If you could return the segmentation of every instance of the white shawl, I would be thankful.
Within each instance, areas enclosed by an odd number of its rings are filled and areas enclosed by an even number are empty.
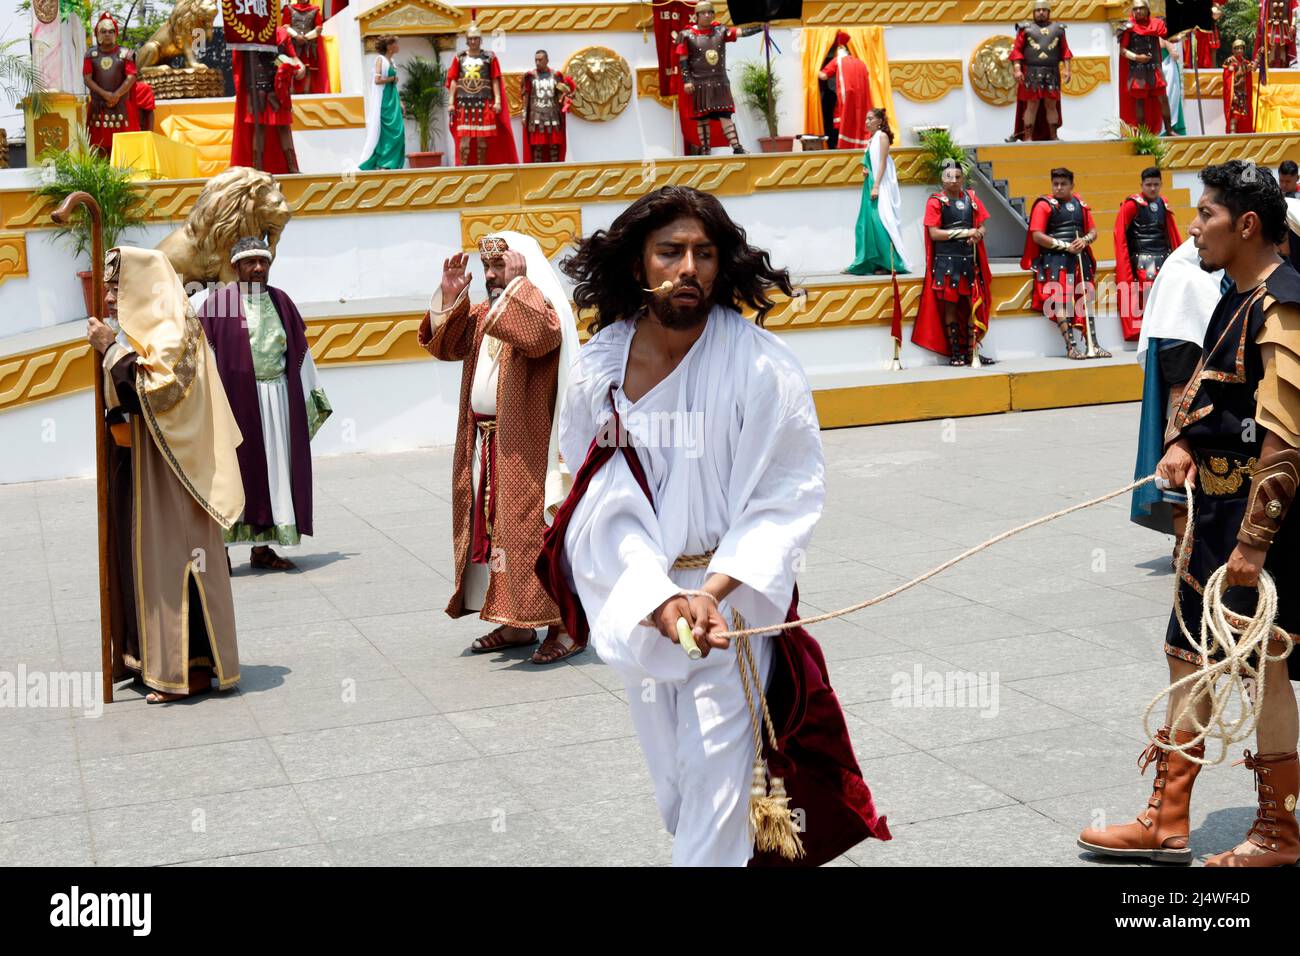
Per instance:
[[[366,90],[364,99],[365,109],[366,137],[359,163],[363,163],[371,157],[377,147],[381,132],[382,120],[382,99],[387,86],[375,83],[375,72],[373,68],[365,75]],[[376,56],[381,77],[387,77],[391,62],[381,54]]]
[[[1189,237],[1167,258],[1149,291],[1145,303],[1136,360],[1143,365],[1150,338],[1186,341],[1202,347],[1211,316],[1221,297],[1220,286],[1223,270],[1209,273],[1202,270],[1193,238]]]
[[[882,223],[892,242],[898,258],[895,272],[910,272],[905,262],[901,228],[901,196],[895,164],[892,155],[888,159],[883,170],[881,161],[887,137],[883,130],[878,130],[873,136],[867,148],[868,157],[871,164],[872,183],[879,186],[877,210]]]

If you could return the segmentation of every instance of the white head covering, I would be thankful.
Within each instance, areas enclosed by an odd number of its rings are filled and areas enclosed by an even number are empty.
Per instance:
[[[1202,270],[1193,239],[1189,237],[1166,259],[1149,292],[1145,304],[1136,361],[1144,363],[1149,340],[1153,338],[1186,341],[1201,347],[1212,314],[1221,297],[1222,270],[1209,273]]]
[[[536,240],[519,232],[505,231],[492,234],[504,239],[509,249],[522,253],[525,259],[527,279],[540,290],[557,314],[562,336],[559,355],[556,403],[552,416],[544,499],[544,517],[548,525],[552,523],[556,511],[567,496],[572,483],[572,475],[559,450],[559,425],[563,401],[566,395],[570,368],[578,356],[579,343],[577,326],[568,297],[553,267]]]

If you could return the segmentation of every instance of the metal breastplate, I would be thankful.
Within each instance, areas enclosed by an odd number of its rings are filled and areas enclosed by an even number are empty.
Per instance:
[[[720,27],[708,34],[699,34],[689,30],[684,34],[689,53],[688,62],[692,79],[695,83],[713,81],[725,82],[726,74],[725,49],[725,29]]]
[[[459,63],[459,75],[457,81],[457,106],[464,107],[483,106],[492,102],[491,73],[491,56],[487,54],[473,55],[463,51],[458,57]]]
[[[941,203],[940,229],[974,228],[974,206],[968,195],[963,194],[960,198]],[[973,247],[964,240],[940,240],[933,243],[934,256],[947,256],[970,257],[975,253]]]
[[[316,8],[312,7],[306,10],[299,10],[290,6],[290,24],[297,33],[305,34],[315,29],[317,12]]]
[[[1267,0],[1266,11],[1266,20],[1271,23],[1276,24],[1284,24],[1289,25],[1291,21],[1289,0]]]
[[[1166,209],[1164,203],[1158,200],[1154,203],[1155,211],[1151,208],[1153,204],[1144,200],[1138,204],[1137,214],[1126,230],[1129,252],[1132,257],[1147,255],[1163,257],[1169,254],[1166,224]]]
[[[88,54],[91,64],[91,79],[102,89],[108,92],[115,92],[127,79],[126,62],[122,57],[120,47],[110,53],[101,52],[97,46],[92,48]],[[104,101],[93,95],[90,98],[90,112],[95,116],[91,124],[114,128],[124,126],[126,121],[125,100],[120,100],[116,106],[111,107]]]
[[[529,127],[534,130],[554,128],[558,126],[560,117],[559,104],[556,97],[556,77],[554,71],[543,74],[534,74],[530,89],[531,94],[529,108]]]
[[[1082,204],[1075,198],[1056,204],[1048,221],[1046,233],[1050,237],[1066,241],[1072,241],[1085,233],[1084,218]]]
[[[277,67],[276,58],[277,54],[259,51],[254,53],[254,87],[257,92],[264,94],[274,92]]]
[[[1032,24],[1025,27],[1025,41],[1023,52],[1025,65],[1029,67],[1056,67],[1061,63],[1064,44],[1064,27],[1057,23],[1050,23],[1044,27]]]
[[[1158,66],[1160,58],[1159,54],[1158,39],[1153,35],[1143,35],[1133,31],[1127,48],[1133,53],[1140,55],[1149,55],[1153,57],[1151,63],[1138,64],[1130,63],[1130,69],[1154,65]]]

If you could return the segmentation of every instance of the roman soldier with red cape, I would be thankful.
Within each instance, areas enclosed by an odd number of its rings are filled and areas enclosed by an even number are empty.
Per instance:
[[[1162,179],[1158,168],[1151,167],[1143,173],[1141,192],[1130,195],[1121,203],[1113,232],[1119,312],[1125,341],[1139,340],[1146,296],[1169,254],[1183,242],[1172,211],[1160,194]]]
[[[232,50],[232,71],[235,89],[235,117],[230,165],[252,167],[271,174],[297,173],[299,169],[292,141],[292,84],[304,66],[294,55],[291,39],[284,26],[276,29],[275,40],[279,54],[248,50]],[[248,75],[250,59],[254,87],[249,89]],[[259,131],[262,142],[259,156]],[[266,135],[268,128],[276,135]]]
[[[322,94],[330,92],[329,72],[325,44],[322,34],[323,20],[321,8],[309,2],[300,2],[285,5],[282,9],[281,24],[289,29],[295,54],[307,68],[307,74],[294,82],[293,92],[300,94]]]
[[[1265,76],[1264,70],[1271,68],[1287,68],[1295,61],[1297,53],[1295,19],[1300,0],[1261,0],[1257,30],[1256,51],[1262,65],[1261,78]]]
[[[535,69],[524,73],[521,83],[521,96],[523,104],[522,127],[526,162],[564,162],[567,150],[567,116],[570,110],[577,82],[559,71],[550,69],[548,53],[540,49],[535,55]]]
[[[155,101],[152,86],[139,80],[132,52],[119,46],[119,24],[109,12],[103,12],[95,24],[96,45],[88,50],[83,63],[83,73],[88,92],[87,137],[91,147],[106,156],[111,154],[113,137],[117,132],[151,131]],[[117,101],[111,105],[108,99],[117,95]]]
[[[1239,39],[1234,42],[1232,55],[1225,61],[1223,69],[1223,97],[1226,132],[1230,134],[1254,132],[1253,96],[1254,84],[1254,64],[1245,58],[1245,42]]]
[[[1183,46],[1184,67],[1189,70],[1193,68],[1193,45],[1195,45],[1196,66],[1200,69],[1214,68],[1216,52],[1221,47],[1221,39],[1217,23],[1222,14],[1222,6],[1216,2],[1212,7],[1212,15],[1216,23],[1212,30],[1204,30],[1199,27],[1194,28],[1185,38]]]
[[[923,222],[927,268],[924,286],[911,338],[914,344],[949,357],[949,364],[955,366],[971,365],[988,330],[991,313],[991,272],[982,236],[982,225],[990,216],[971,190],[964,189],[964,174],[955,162],[943,172],[944,189],[929,197]],[[989,360],[979,356],[982,364],[992,364]]]
[[[1086,300],[1089,284],[1095,281],[1097,262],[1091,247],[1097,232],[1091,209],[1085,201],[1073,192],[1073,173],[1062,167],[1051,172],[1053,194],[1038,197],[1031,208],[1021,268],[1033,272],[1032,308],[1055,322],[1067,347],[1067,357],[1079,360],[1086,356],[1075,347],[1073,328],[1086,328]],[[1108,357],[1109,353],[1095,348],[1095,357]],[[1085,346],[1096,348],[1085,332]],[[1073,252],[1069,247],[1076,242],[1080,246]]]
[[[451,134],[456,147],[457,165],[484,165],[517,164],[518,157],[510,121],[509,105],[499,60],[493,53],[482,49],[482,34],[476,22],[472,22],[466,32],[467,49],[457,54],[448,68],[446,82],[451,92]]]
[[[1162,49],[1160,40],[1169,34],[1164,19],[1151,15],[1147,0],[1136,0],[1132,5],[1131,18],[1122,24],[1118,37],[1120,48],[1120,116],[1123,121],[1132,126],[1145,126],[1148,130],[1173,132],[1165,80],[1162,67]]]
[[[1061,124],[1061,90],[1071,79],[1070,61],[1073,56],[1068,44],[1065,25],[1051,20],[1049,3],[1045,0],[1037,0],[1034,6],[1034,23],[1019,26],[1009,58],[1015,67],[1017,78],[1017,99],[1014,131],[1008,141],[1024,140],[1035,141],[1058,139],[1057,132]]]
[[[835,56],[820,72],[821,78],[835,81],[836,101],[833,123],[838,135],[838,148],[864,150],[870,140],[866,130],[866,115],[872,107],[869,72],[864,62],[852,54],[849,48],[850,38],[846,32],[838,31],[834,41]]]

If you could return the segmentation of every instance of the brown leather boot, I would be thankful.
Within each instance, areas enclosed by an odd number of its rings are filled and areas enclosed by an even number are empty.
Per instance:
[[[1300,859],[1300,833],[1295,814],[1297,797],[1300,792],[1300,761],[1296,753],[1252,755],[1247,749],[1243,763],[1254,772],[1258,801],[1257,817],[1245,839],[1265,852],[1254,854],[1235,854],[1232,850],[1210,857],[1204,865],[1214,867],[1271,867],[1295,865]]]
[[[1145,858],[1159,862],[1190,863],[1193,855],[1188,846],[1191,789],[1201,766],[1180,753],[1167,751],[1154,743],[1139,758],[1138,764],[1143,773],[1151,762],[1156,762],[1157,771],[1148,805],[1134,822],[1109,826],[1101,829],[1089,828],[1082,832],[1077,842],[1079,847],[1094,853],[1111,856]],[[1173,737],[1176,744],[1188,744],[1195,736],[1193,732],[1178,730]],[[1168,744],[1170,731],[1166,726],[1157,733],[1157,740]],[[1189,751],[1195,757],[1204,757],[1204,744]]]

